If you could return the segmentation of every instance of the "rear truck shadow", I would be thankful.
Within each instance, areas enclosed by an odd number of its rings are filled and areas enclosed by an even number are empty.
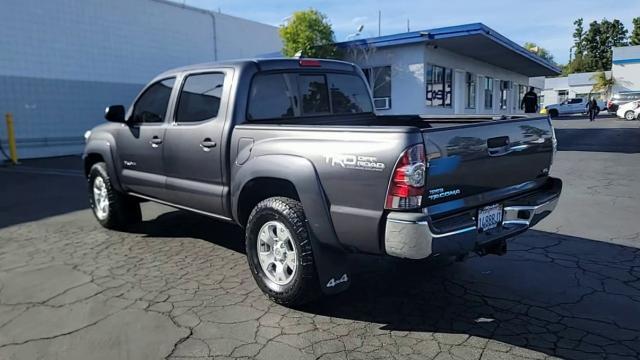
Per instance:
[[[305,312],[350,320],[380,324],[382,330],[459,334],[462,343],[469,336],[495,340],[511,345],[569,359],[640,358],[640,249],[533,230],[508,241],[508,252],[503,256],[472,256],[463,262],[438,256],[428,261],[409,261],[392,258],[355,255],[350,257],[353,278],[350,290],[338,295],[328,296],[298,309]],[[197,238],[244,254],[244,234],[239,227],[181,211],[173,211],[139,225],[134,231],[156,237],[186,237]]]
[[[464,262],[453,262],[448,259],[438,259],[428,262],[405,262],[388,258],[362,259],[362,264],[355,265],[362,271],[355,275],[350,291],[307,306],[305,311],[335,317],[383,324],[383,330],[444,333],[466,335],[490,339],[567,359],[610,358],[639,358],[640,351],[640,249],[532,230],[508,242],[509,250],[505,256],[471,257]]]

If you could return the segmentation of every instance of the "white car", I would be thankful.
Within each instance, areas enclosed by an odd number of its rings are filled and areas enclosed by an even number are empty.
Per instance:
[[[545,107],[549,115],[553,118],[559,115],[580,114],[585,114],[587,111],[587,105],[588,99],[584,98],[574,98],[566,100],[559,104],[552,104]],[[601,100],[597,100],[598,111],[606,109],[606,106],[605,102]]]
[[[619,118],[623,118],[627,120],[631,120],[638,119],[640,120],[640,101],[634,101],[627,103],[620,106],[619,107],[616,113]]]

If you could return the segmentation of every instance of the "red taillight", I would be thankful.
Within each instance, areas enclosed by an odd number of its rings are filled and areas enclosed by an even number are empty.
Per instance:
[[[394,169],[389,185],[386,198],[385,209],[408,209],[420,207],[425,188],[425,178],[426,166],[424,146],[419,144],[409,148],[402,153]]]
[[[302,59],[300,60],[299,61],[299,65],[302,67],[320,67],[321,65],[321,64],[319,60],[311,59]]]

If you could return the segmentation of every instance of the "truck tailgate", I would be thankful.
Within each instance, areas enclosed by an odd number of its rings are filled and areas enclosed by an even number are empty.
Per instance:
[[[453,200],[475,196],[480,198],[485,193],[533,181],[548,176],[553,154],[552,126],[547,118],[527,119],[488,121],[459,126],[437,127],[422,130],[427,154],[428,164],[426,185],[427,189],[423,204],[429,206]]]

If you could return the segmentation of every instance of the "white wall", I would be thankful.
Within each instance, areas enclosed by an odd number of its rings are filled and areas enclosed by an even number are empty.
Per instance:
[[[227,59],[248,57],[280,50],[282,45],[275,27],[223,14],[208,12],[160,0],[1,0],[0,8],[0,113],[10,112],[14,113],[19,156],[24,157],[60,155],[79,152],[82,146],[82,133],[102,121],[105,106],[112,104],[129,104],[144,84],[161,72],[184,65]],[[6,139],[5,127],[0,125],[0,138]]]
[[[424,56],[423,45],[419,44],[400,46],[364,50],[360,49],[351,49],[347,51],[347,56],[346,60],[355,62],[363,68],[383,66],[391,66],[392,77],[391,86],[391,109],[387,110],[379,110],[378,112],[382,114],[418,114],[424,112],[425,93],[424,80],[425,73],[424,68]]]
[[[174,67],[216,60],[213,21],[208,13],[152,0],[3,0],[0,4],[0,23],[2,27],[2,41],[0,45],[0,75],[132,83],[145,83],[159,73]],[[281,44],[276,27],[221,14],[215,13],[217,49],[217,59],[247,57],[281,49]]]
[[[464,72],[470,72],[476,76],[476,105],[475,109],[464,109],[464,113],[469,114],[510,114],[523,112],[519,109],[517,85],[524,85],[528,86],[529,80],[527,76],[464,56],[442,48],[425,47],[425,59],[426,63],[432,64],[455,69],[457,76],[465,76]],[[493,109],[484,109],[484,86],[483,77],[490,77],[494,79],[493,105]],[[508,95],[507,109],[503,110],[499,109],[500,96],[500,80],[511,81],[513,86]],[[451,108],[430,107],[423,105],[424,113],[439,114],[455,114],[455,106]],[[462,84],[454,88],[454,99],[456,96],[456,92],[462,92],[463,96],[460,98],[465,99],[465,78],[457,84]]]
[[[617,83],[614,88],[614,92],[634,91],[640,91],[640,46],[628,46],[626,47],[619,47],[613,48],[613,60],[612,73]],[[615,63],[618,61],[622,61],[625,63]]]

